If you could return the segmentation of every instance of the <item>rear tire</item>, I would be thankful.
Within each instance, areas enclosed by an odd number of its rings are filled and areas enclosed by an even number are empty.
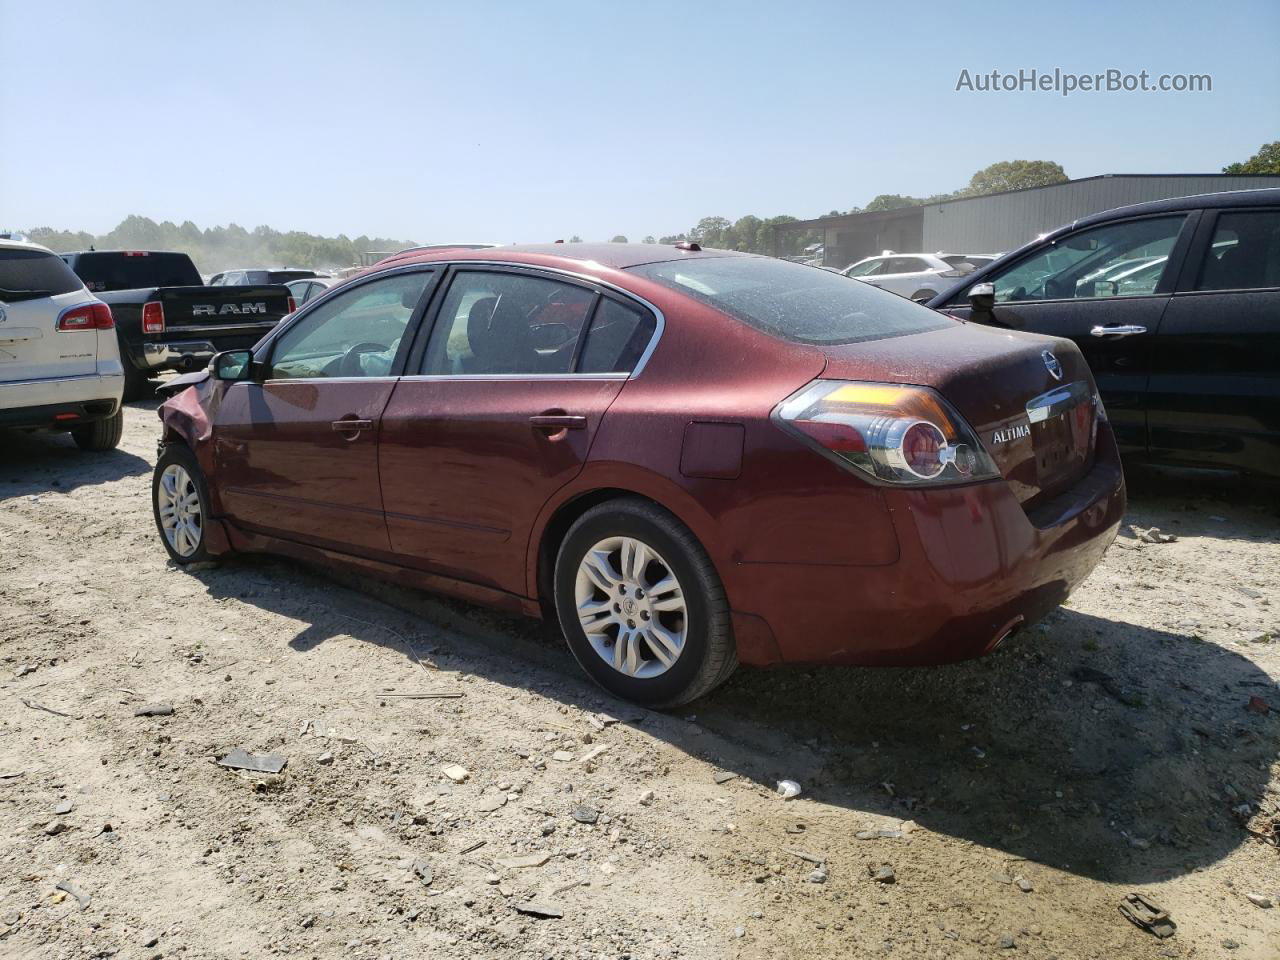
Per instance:
[[[676,707],[706,694],[729,677],[738,663],[723,586],[706,552],[688,528],[668,512],[645,500],[626,498],[603,502],[584,513],[568,531],[558,551],[554,576],[556,608],[564,636],[576,660],[596,683],[618,697],[652,708]]]
[[[152,490],[153,514],[162,543],[170,557],[177,564],[184,565],[210,560],[205,543],[204,528],[208,518],[209,490],[194,454],[182,443],[171,443],[164,448],[154,469]]]
[[[110,417],[72,428],[71,433],[75,442],[80,449],[87,451],[104,451],[116,448],[122,438],[124,416],[122,408],[118,410]]]

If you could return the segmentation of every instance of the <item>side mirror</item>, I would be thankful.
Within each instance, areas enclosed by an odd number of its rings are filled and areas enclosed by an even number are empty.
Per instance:
[[[994,285],[988,281],[972,285],[968,292],[968,298],[971,308],[977,312],[989,312],[993,309],[995,302],[995,296]]]
[[[214,379],[226,381],[241,381],[251,379],[253,368],[253,356],[250,350],[232,350],[218,353],[212,359],[210,366]]]

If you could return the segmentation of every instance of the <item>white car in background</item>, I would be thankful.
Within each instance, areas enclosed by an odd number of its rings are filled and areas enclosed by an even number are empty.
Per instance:
[[[955,280],[993,261],[998,255],[986,254],[910,253],[904,254],[887,251],[881,255],[865,258],[840,271],[845,275],[890,291],[918,302],[926,302],[953,285]]]
[[[77,445],[86,450],[106,450],[118,446],[123,426],[122,399],[124,376],[111,309],[95,297],[62,259],[41,245],[11,240],[0,240],[0,428],[43,429],[70,432]]]

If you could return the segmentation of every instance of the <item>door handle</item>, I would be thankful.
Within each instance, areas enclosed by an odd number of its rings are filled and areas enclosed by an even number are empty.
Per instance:
[[[1111,336],[1120,337],[1146,333],[1148,329],[1144,326],[1136,325],[1120,325],[1102,326],[1092,326],[1090,333],[1093,337],[1102,337]]]
[[[349,432],[353,434],[357,434],[365,430],[373,429],[373,420],[348,418],[331,422],[332,429],[337,432]]]
[[[537,429],[552,431],[557,431],[569,429],[585,429],[587,425],[587,417],[578,415],[556,414],[544,414],[530,417],[530,424]]]

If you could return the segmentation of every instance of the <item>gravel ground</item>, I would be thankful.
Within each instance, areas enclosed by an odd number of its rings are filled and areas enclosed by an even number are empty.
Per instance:
[[[821,957],[1258,958],[1280,957],[1280,690],[1280,527],[1274,496],[1233,485],[1145,484],[1133,493],[1130,523],[1178,537],[1153,544],[1128,530],[1069,604],[983,661],[930,670],[739,671],[725,688],[676,716],[634,710],[591,687],[547,628],[428,595],[332,577],[282,561],[248,557],[187,573],[168,564],[152,524],[148,493],[158,427],[153,403],[130,406],[121,450],[83,455],[66,437],[3,436],[0,474],[0,957],[238,957],[757,958]],[[1164,941],[1125,922],[1116,907],[1128,892],[1142,892],[1172,913],[1177,935]],[[236,772],[214,762],[236,747],[288,758],[281,775]],[[774,792],[777,779],[797,780],[804,793],[787,801]],[[172,716],[134,716],[140,705],[171,702]],[[1247,710],[1251,696],[1274,708],[1268,715]],[[895,883],[872,878],[888,865]]]

